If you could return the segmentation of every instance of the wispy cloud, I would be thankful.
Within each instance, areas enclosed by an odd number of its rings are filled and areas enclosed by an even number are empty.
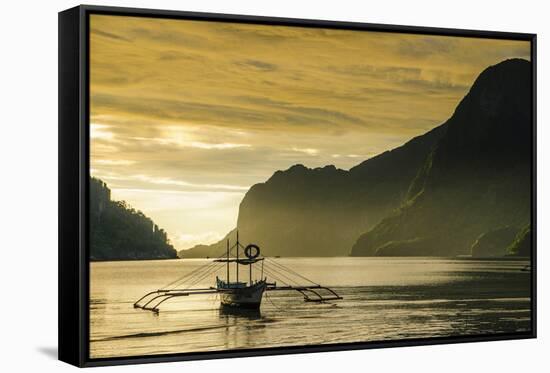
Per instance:
[[[188,233],[175,234],[175,242],[178,247],[189,248],[199,244],[209,244],[214,243],[220,240],[224,237],[227,232],[222,233],[218,232],[209,231],[205,232],[201,232],[196,234]]]
[[[100,139],[111,140],[115,137],[113,133],[109,131],[110,126],[108,125],[100,124],[96,124],[92,123],[90,126],[90,138],[93,139]]]
[[[197,188],[201,190],[210,189],[234,190],[241,191],[245,191],[249,189],[249,186],[242,186],[222,184],[196,184],[180,180],[175,180],[171,178],[158,178],[152,177],[145,175],[133,175],[132,179],[143,181],[154,184],[165,185],[172,185],[177,186]]]
[[[163,138],[157,137],[151,138],[134,136],[130,138],[130,139],[142,142],[149,143],[154,143],[160,145],[175,145],[181,147],[188,147],[201,149],[214,150],[227,149],[248,148],[252,146],[250,144],[228,143],[211,143],[195,141],[187,141],[180,139],[176,138],[164,137]]]
[[[136,163],[136,161],[121,159],[92,159],[93,164],[99,165],[114,166],[128,166],[132,165]]]
[[[245,144],[225,143],[213,144],[209,143],[199,142],[191,142],[189,146],[201,149],[229,149],[242,148],[246,148],[252,146],[249,144]]]
[[[117,173],[103,173],[95,169],[92,174],[96,177],[109,181],[122,182],[141,182],[145,184],[148,184],[164,186],[171,186],[184,187],[183,191],[236,191],[240,192],[249,190],[250,186],[222,184],[208,184],[210,183],[201,184],[189,182],[168,177],[157,177],[140,174],[135,175],[121,176]],[[148,189],[154,191],[158,191],[158,189]],[[140,190],[147,190],[145,187]]]
[[[319,152],[319,150],[318,149],[310,148],[302,148],[295,147],[291,148],[292,151],[302,153],[313,156],[313,155],[317,155]]]
[[[339,154],[332,154],[331,157],[334,158],[342,158],[342,157],[346,158],[350,158],[354,159],[356,158],[363,159],[367,159],[374,155],[374,153],[372,153],[367,155],[353,154],[343,154],[345,155]]]
[[[273,71],[277,69],[277,65],[263,61],[255,60],[251,59],[247,59],[242,61],[238,61],[236,64],[243,67],[247,68],[251,68],[255,70],[263,71],[264,72]]]

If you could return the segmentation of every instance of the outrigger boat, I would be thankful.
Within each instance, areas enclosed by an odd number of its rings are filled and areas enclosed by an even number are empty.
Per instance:
[[[149,292],[135,302],[133,307],[158,313],[160,304],[173,298],[203,294],[219,294],[222,308],[239,309],[260,309],[264,291],[295,291],[301,293],[305,301],[319,303],[343,299],[334,290],[316,283],[299,274],[293,270],[272,259],[260,256],[260,249],[258,245],[252,244],[246,246],[240,245],[238,231],[236,242],[231,248],[228,239],[226,252],[206,265],[202,266],[167,285],[161,289]],[[199,282],[219,271],[224,264],[227,278],[223,279],[216,276],[215,286],[204,288],[192,288]],[[248,266],[248,281],[239,280],[239,266]],[[231,281],[231,264],[235,265],[235,281]],[[253,274],[259,272],[259,279],[254,279]],[[267,274],[272,278],[274,282],[268,282]],[[242,249],[244,257],[239,256]],[[275,280],[279,281],[282,285],[278,285]]]

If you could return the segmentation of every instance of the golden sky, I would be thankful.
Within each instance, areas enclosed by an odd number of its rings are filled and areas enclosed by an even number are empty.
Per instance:
[[[381,152],[396,147],[442,123],[448,118],[480,72],[489,66],[512,57],[530,58],[529,42],[387,33],[114,16],[92,15],[90,21],[91,166],[93,175],[104,180],[113,191],[113,199],[124,199],[165,228],[177,249],[189,248],[195,244],[215,242],[235,226],[239,203],[249,187],[268,178],[277,170],[284,170],[297,163],[315,167],[331,164],[347,169]]]

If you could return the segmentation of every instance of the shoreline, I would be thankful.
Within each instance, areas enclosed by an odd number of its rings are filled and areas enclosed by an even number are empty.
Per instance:
[[[324,258],[328,259],[333,258],[361,258],[384,259],[394,258],[395,259],[435,259],[452,260],[450,259],[469,261],[527,261],[531,262],[531,257],[514,256],[492,257],[482,257],[460,256],[451,256],[447,257],[443,256],[297,256],[275,257],[268,257],[270,259],[313,259]],[[141,259],[117,259],[95,260],[90,259],[88,263],[117,262],[131,262],[154,261],[185,260],[212,260],[216,258],[196,257],[194,258],[163,258]]]

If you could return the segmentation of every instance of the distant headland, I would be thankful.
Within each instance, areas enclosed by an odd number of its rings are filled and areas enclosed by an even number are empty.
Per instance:
[[[111,191],[104,182],[99,179],[90,177],[90,207],[89,211],[90,225],[90,261],[165,259],[177,258],[177,252],[168,240],[166,232],[160,228],[149,218],[140,211],[133,209],[125,201],[111,201]]]

